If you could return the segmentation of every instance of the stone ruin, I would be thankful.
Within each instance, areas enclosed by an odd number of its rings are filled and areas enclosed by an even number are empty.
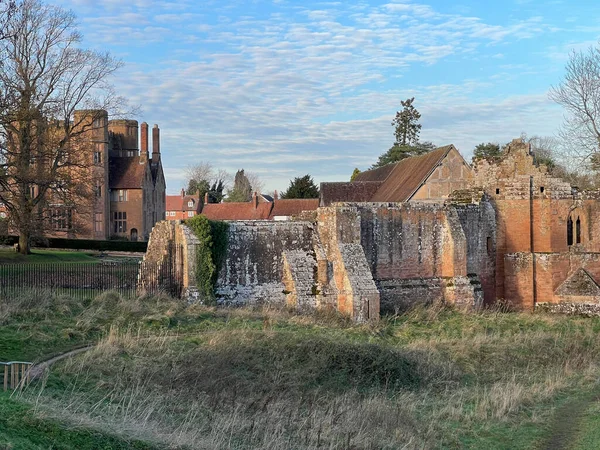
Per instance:
[[[401,166],[365,173],[354,189],[352,183],[323,183],[320,208],[305,217],[286,222],[256,221],[231,221],[228,230],[228,245],[224,265],[219,268],[216,293],[218,303],[224,305],[272,303],[302,310],[321,308],[335,309],[359,322],[378,318],[381,313],[397,312],[415,304],[440,302],[468,307],[477,307],[501,302],[517,308],[530,310],[539,305],[586,305],[586,310],[600,310],[600,195],[595,192],[579,193],[563,180],[550,176],[544,166],[535,165],[528,145],[516,139],[509,146],[501,162],[480,161],[472,169],[452,146],[443,148],[422,167],[415,160],[402,163],[421,175],[406,179]],[[184,279],[185,296],[192,301],[202,301],[194,284],[194,249],[199,243],[182,222],[162,222],[156,226],[151,236],[146,258],[166,258],[170,241],[185,248]],[[397,180],[414,185],[394,186]],[[397,201],[374,201],[387,196]]]

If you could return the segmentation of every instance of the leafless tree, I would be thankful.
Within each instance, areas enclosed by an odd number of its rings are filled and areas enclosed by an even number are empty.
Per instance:
[[[570,54],[564,79],[558,86],[553,86],[550,91],[550,98],[564,107],[566,111],[565,122],[561,131],[562,145],[568,150],[569,156],[580,164],[581,168],[594,169],[599,169],[600,155],[600,47],[592,47],[585,51],[574,51]]]
[[[249,181],[253,192],[255,192],[259,194],[263,192],[264,188],[264,184],[257,173],[253,172],[245,172],[245,174],[248,180]]]
[[[18,2],[12,14],[7,17],[5,28],[6,38],[0,41],[0,91],[5,104],[0,110],[0,200],[8,211],[12,226],[19,231],[20,252],[28,253],[30,236],[42,233],[49,217],[58,220],[51,210],[53,205],[65,205],[71,211],[81,207],[80,200],[91,196],[92,174],[88,158],[91,133],[97,132],[99,120],[106,116],[106,110],[112,110],[123,101],[116,96],[107,80],[122,64],[107,54],[79,48],[81,37],[75,27],[75,17],[72,12],[34,0],[23,0]],[[86,114],[75,114],[76,110],[86,110]]]

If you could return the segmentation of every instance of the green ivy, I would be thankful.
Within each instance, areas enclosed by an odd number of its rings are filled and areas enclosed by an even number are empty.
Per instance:
[[[227,233],[228,227],[227,223],[218,221],[210,221],[204,216],[198,215],[187,220],[186,223],[194,233],[200,242],[196,252],[196,284],[206,304],[214,303],[215,299],[214,290],[218,274],[218,270],[222,265],[225,258],[227,247]]]

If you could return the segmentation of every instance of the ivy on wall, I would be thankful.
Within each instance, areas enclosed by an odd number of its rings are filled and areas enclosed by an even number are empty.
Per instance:
[[[185,222],[190,228],[201,243],[196,250],[196,284],[206,304],[214,303],[215,297],[214,290],[218,274],[218,270],[222,265],[225,258],[227,247],[227,235],[228,225],[226,222],[214,221],[210,221],[204,216],[198,215],[189,219]]]

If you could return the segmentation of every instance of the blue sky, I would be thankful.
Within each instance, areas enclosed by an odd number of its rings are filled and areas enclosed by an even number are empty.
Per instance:
[[[362,1],[320,2],[279,0],[267,1],[78,0],[57,2],[75,12],[87,47],[108,51],[123,60],[124,66],[113,80],[118,93],[142,108],[137,120],[160,124],[162,150],[168,193],[177,193],[183,185],[186,166],[203,160],[231,172],[243,168],[259,175],[267,190],[284,190],[292,177],[311,174],[316,182],[347,180],[355,167],[365,170],[394,142],[391,122],[403,99],[415,96],[415,105],[422,115],[421,139],[444,145],[452,143],[469,159],[476,143],[491,141],[504,143],[521,134],[555,136],[562,121],[563,111],[548,99],[548,89],[560,81],[570,50],[597,45],[600,35],[600,2],[515,0],[497,1]]]

